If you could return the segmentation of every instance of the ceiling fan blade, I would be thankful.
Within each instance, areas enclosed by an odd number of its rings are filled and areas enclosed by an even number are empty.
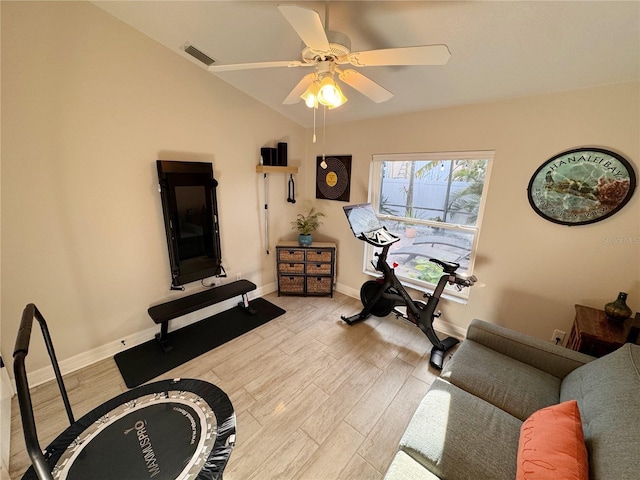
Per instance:
[[[239,64],[213,65],[207,67],[207,71],[215,73],[219,72],[240,70],[265,68],[284,67],[313,66],[310,64],[299,61],[272,61],[268,62],[245,63]]]
[[[297,103],[301,100],[301,96],[305,91],[311,82],[315,79],[316,75],[314,72],[309,74],[305,75],[284,100],[282,104],[293,104]]]
[[[374,50],[350,53],[347,57],[347,61],[357,67],[370,66],[423,65],[443,65],[447,63],[451,55],[450,51],[446,45],[426,45],[422,46],[406,47],[397,48]]]
[[[352,69],[341,71],[339,71],[339,77],[343,82],[357,90],[375,102],[380,103],[384,102],[392,98],[393,94],[372,80],[358,72]]]
[[[309,9],[293,5],[281,5],[277,7],[306,45],[313,50],[319,52],[329,52],[329,42],[319,15],[316,11]]]

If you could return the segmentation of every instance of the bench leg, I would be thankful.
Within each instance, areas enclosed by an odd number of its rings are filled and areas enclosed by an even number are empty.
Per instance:
[[[250,307],[249,301],[247,293],[243,293],[245,294],[242,294],[242,300],[238,305],[239,307],[247,312],[252,315],[254,315],[258,312],[256,310]]]
[[[164,352],[168,352],[173,349],[172,345],[168,342],[168,321],[166,321],[161,323],[161,332],[155,335],[156,340],[158,341],[161,347]]]

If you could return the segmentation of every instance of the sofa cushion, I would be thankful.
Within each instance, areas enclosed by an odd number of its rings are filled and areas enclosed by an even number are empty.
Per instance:
[[[640,447],[640,345],[626,344],[618,350],[578,368],[569,374],[563,381],[561,387],[561,401],[576,399],[581,413],[583,428],[589,459],[590,480],[601,480],[638,478],[638,463],[629,459],[638,458]]]
[[[423,466],[403,451],[398,451],[385,475],[384,480],[439,480],[438,477],[433,474]]]
[[[537,410],[558,403],[559,399],[561,379],[529,365],[497,352],[472,340],[464,340],[442,372],[441,377],[462,389],[500,408],[523,421]]]
[[[502,410],[439,378],[434,382],[416,411],[400,442],[400,448],[438,477],[448,479],[500,480],[505,479],[514,480],[516,472],[516,460],[521,421]]]
[[[579,409],[575,400],[565,402],[542,409],[534,413],[522,424],[518,450],[516,480],[559,480],[588,480],[588,462]]]
[[[483,321],[475,318],[469,326],[466,338],[483,345],[497,352],[515,359],[539,369],[561,379],[576,368],[595,359],[591,356],[512,330],[505,327]]]

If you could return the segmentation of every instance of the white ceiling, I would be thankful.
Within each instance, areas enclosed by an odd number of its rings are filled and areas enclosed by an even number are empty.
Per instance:
[[[431,44],[447,44],[453,56],[445,66],[370,67],[358,70],[393,93],[394,98],[378,105],[346,85],[342,88],[349,100],[344,106],[327,112],[326,123],[344,122],[403,113],[569,90],[599,85],[640,80],[640,0],[626,1],[439,1],[386,1],[328,2],[329,29],[343,32],[350,37],[353,51]],[[302,42],[277,8],[278,3],[294,4],[316,9],[325,23],[325,2],[219,1],[97,1],[93,3],[187,59],[205,67],[179,49],[188,42],[222,64],[300,59]],[[313,122],[312,112],[303,103],[283,106],[282,101],[309,69],[287,67],[217,73],[220,78],[299,124],[309,128]]]

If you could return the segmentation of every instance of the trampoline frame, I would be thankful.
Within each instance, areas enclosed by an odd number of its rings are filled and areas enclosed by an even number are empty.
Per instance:
[[[229,397],[218,387],[208,382],[196,379],[166,379],[143,385],[120,394],[95,408],[76,421],[73,415],[68,396],[45,319],[34,304],[28,304],[24,310],[16,341],[14,352],[14,372],[26,448],[32,464],[22,479],[32,479],[34,472],[38,480],[54,480],[54,467],[72,441],[99,418],[108,413],[117,406],[149,394],[166,394],[177,391],[189,391],[208,404],[216,418],[216,432],[211,450],[194,480],[215,480],[222,479],[222,474],[235,443],[236,423],[235,413]],[[47,350],[50,357],[70,425],[51,442],[43,454],[38,439],[25,365],[25,359],[28,353],[34,317],[40,324]]]

